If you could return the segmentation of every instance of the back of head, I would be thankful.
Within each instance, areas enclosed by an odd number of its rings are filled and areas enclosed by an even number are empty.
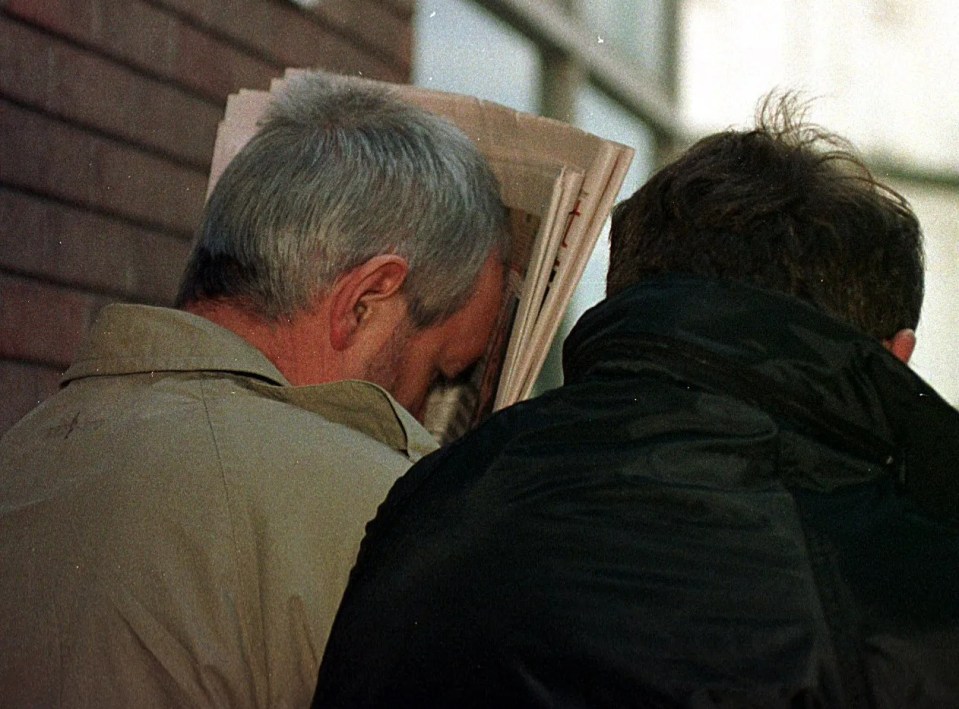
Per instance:
[[[486,258],[506,240],[505,214],[493,174],[472,142],[451,123],[395,98],[385,86],[362,80],[311,72],[289,80],[282,94],[277,96],[255,135],[230,163],[208,199],[200,232],[180,289],[178,306],[206,299],[230,299],[269,321],[306,309],[343,274],[378,254],[391,253],[406,257],[410,268],[404,287],[413,324],[421,328],[455,313],[466,301]]]
[[[723,132],[706,137],[660,171],[613,212],[608,292],[610,296],[650,276],[675,273],[736,280],[797,296],[880,340],[917,325],[923,294],[923,262],[920,226],[905,199],[877,181],[846,141],[804,121],[794,96],[768,97],[760,109],[755,130]]]

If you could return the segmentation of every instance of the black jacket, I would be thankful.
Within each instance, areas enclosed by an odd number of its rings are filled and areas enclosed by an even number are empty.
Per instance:
[[[564,387],[496,415],[470,436],[420,462],[395,486],[369,529],[321,666],[316,706],[624,706],[959,707],[959,496],[955,474],[959,457],[959,414],[875,341],[789,297],[732,284],[669,277],[638,286],[588,311],[566,341]]]

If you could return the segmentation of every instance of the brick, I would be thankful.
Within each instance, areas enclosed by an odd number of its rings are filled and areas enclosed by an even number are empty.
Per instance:
[[[4,333],[0,341],[0,357],[64,368],[72,361],[79,345],[89,326],[93,314],[104,302],[86,293],[61,288],[14,276],[0,274],[0,332]]]
[[[60,369],[0,360],[0,435],[45,399],[57,391],[61,373]]]
[[[337,29],[344,36],[356,38],[360,44],[381,55],[408,73],[411,67],[412,55],[412,23],[409,17],[403,18],[396,13],[395,9],[383,3],[372,0],[326,0],[310,8],[310,12],[322,19],[330,26]]]
[[[212,37],[181,21],[177,23],[170,37],[171,48],[168,64],[163,69],[180,82],[200,88],[209,95],[214,95],[225,103],[227,96],[243,88],[258,89],[268,89],[271,80],[282,73],[282,66],[278,63],[271,63]]]
[[[218,0],[147,0],[154,5],[186,17],[206,30],[224,34],[284,66],[296,65],[313,56],[319,30],[309,20],[290,3],[258,0],[233,0],[229,4]]]
[[[33,29],[0,16],[0,33],[5,37],[0,47],[0,94],[79,123],[162,151],[192,164],[205,167],[209,165],[218,122],[223,108],[215,102],[202,100],[88,51],[82,50]]]
[[[219,102],[224,102],[229,94],[241,88],[267,88],[271,78],[281,73],[282,65],[269,63],[201,31],[182,18],[160,7],[136,0],[5,0],[3,13],[59,35],[158,77],[170,80]]]
[[[190,243],[176,236],[141,227],[116,219],[89,213],[64,204],[7,189],[0,189],[0,255],[0,267],[24,275],[37,277],[60,284],[116,295],[124,299],[158,305],[168,305],[174,300],[181,272],[190,252]]]
[[[416,0],[381,0],[381,4],[390,9],[404,20],[410,21],[415,11]]]
[[[179,232],[189,237],[197,223],[204,199],[207,179],[205,173],[137,150],[67,124],[0,101],[0,184],[23,188]]]
[[[375,55],[372,51],[323,27],[307,13],[286,2],[265,2],[261,0],[234,0],[229,4],[216,0],[150,0],[151,4],[179,14],[209,32],[228,37],[280,67],[321,67],[342,73],[355,73],[386,80],[403,81],[409,77],[409,66],[399,65],[398,58],[385,59]]]

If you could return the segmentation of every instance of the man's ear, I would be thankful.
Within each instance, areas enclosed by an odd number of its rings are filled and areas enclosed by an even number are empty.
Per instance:
[[[902,329],[895,334],[892,338],[883,341],[883,346],[897,358],[904,363],[908,363],[914,350],[916,343],[916,339],[915,332],[910,329]]]
[[[392,254],[382,254],[372,258],[338,278],[330,294],[330,341],[334,350],[341,351],[350,346],[360,329],[383,309],[392,309],[393,298],[399,294],[408,274],[409,266],[405,258]]]

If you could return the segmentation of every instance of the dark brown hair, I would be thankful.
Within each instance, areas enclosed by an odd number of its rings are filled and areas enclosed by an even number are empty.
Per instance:
[[[798,297],[882,340],[902,329],[917,326],[923,295],[923,261],[921,227],[904,197],[878,181],[845,139],[806,122],[802,106],[794,95],[768,96],[760,105],[755,130],[718,132],[699,141],[671,163],[657,172],[644,186],[614,209],[607,291],[610,296],[649,276],[674,273],[738,280]]]

